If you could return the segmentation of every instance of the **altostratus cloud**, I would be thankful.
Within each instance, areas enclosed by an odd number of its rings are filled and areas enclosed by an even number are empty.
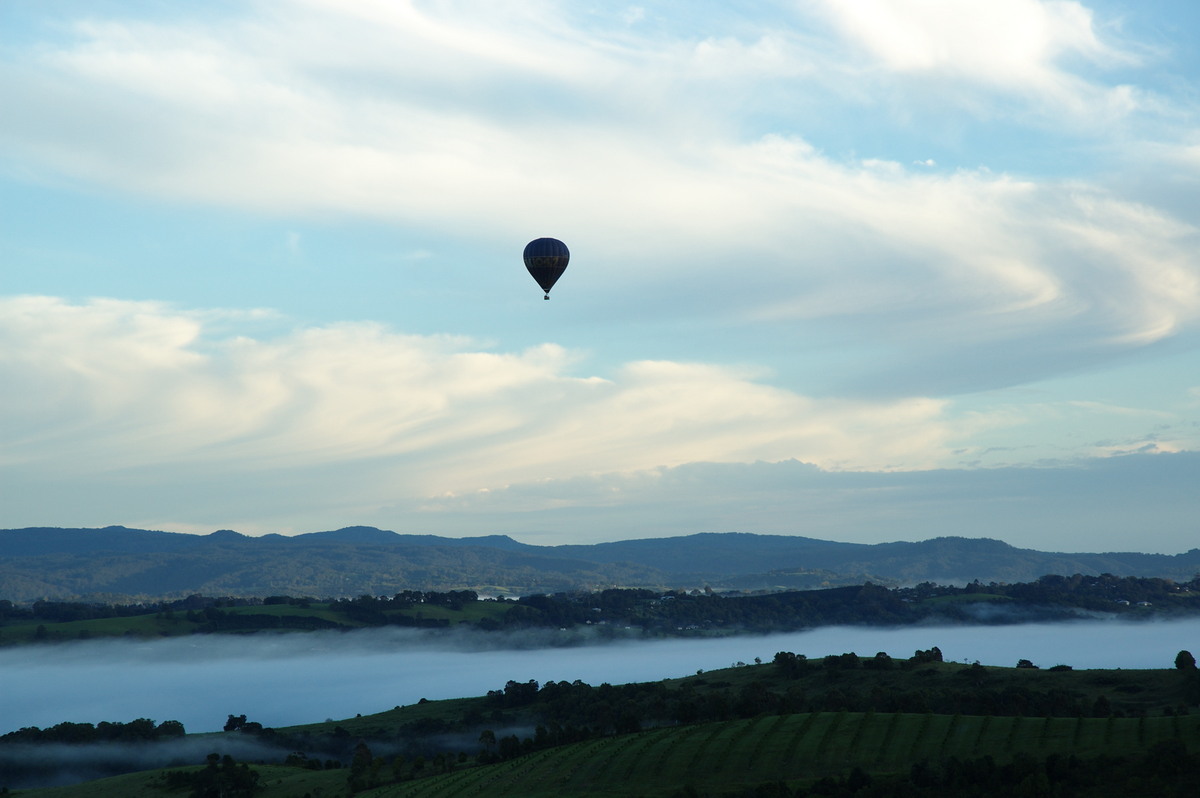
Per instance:
[[[0,432],[3,467],[68,474],[175,465],[241,471],[298,469],[368,459],[403,470],[407,484],[427,493],[478,489],[543,478],[635,470],[695,461],[742,462],[796,458],[835,469],[925,468],[942,460],[953,432],[942,416],[943,402],[922,398],[876,403],[816,400],[771,385],[759,375],[701,363],[632,361],[609,376],[576,376],[582,367],[572,353],[551,343],[518,352],[488,352],[466,338],[402,335],[376,324],[342,324],[306,328],[275,338],[213,337],[205,328],[213,314],[191,313],[156,304],[102,300],[76,305],[50,296],[0,299]]]

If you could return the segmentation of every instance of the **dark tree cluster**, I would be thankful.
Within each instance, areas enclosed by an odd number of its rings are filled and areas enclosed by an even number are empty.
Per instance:
[[[193,771],[170,771],[163,776],[164,786],[171,790],[190,789],[190,798],[251,798],[261,789],[258,773],[252,770],[244,763],[237,763],[230,755],[220,756],[217,752],[207,756],[207,764],[201,769]]]
[[[320,617],[308,615],[298,616],[227,612],[215,606],[209,606],[200,611],[189,610],[185,616],[186,620],[196,625],[193,631],[197,633],[231,633],[267,630],[309,631],[348,628],[343,625]]]
[[[330,609],[358,623],[374,626],[393,625],[426,628],[443,628],[450,625],[446,618],[425,618],[421,616],[420,607],[425,606],[443,607],[452,610],[460,610],[465,606],[478,600],[478,596],[474,591],[462,590],[444,592],[404,590],[390,598],[364,595],[351,599],[340,599],[330,603]],[[414,615],[398,611],[417,609]]]
[[[19,606],[8,600],[0,600],[0,623],[9,622],[13,623],[39,621],[55,623],[141,615],[160,609],[160,604],[120,604],[50,601],[37,601],[27,607]]]
[[[87,764],[71,765],[80,772],[90,774],[91,778],[102,778],[138,769],[141,754],[157,743],[182,738],[186,730],[180,722],[171,720],[156,724],[153,720],[140,718],[129,722],[74,723],[64,722],[42,729],[35,726],[27,727],[0,736],[0,785],[33,786],[55,777],[65,769],[57,756],[28,756],[19,751],[2,751],[7,746],[52,746],[55,751],[62,750],[59,746],[97,747],[86,758]]]
[[[450,609],[459,610],[467,604],[472,603],[478,600],[478,594],[471,590],[429,591],[405,590],[394,595],[390,602],[393,608],[410,608],[421,604],[446,607]]]
[[[961,589],[968,591],[995,593],[1028,604],[1061,604],[1079,608],[1111,612],[1136,612],[1139,604],[1146,603],[1159,609],[1195,610],[1200,603],[1200,577],[1181,584],[1169,579],[1142,577],[1118,577],[1108,573],[1095,576],[1076,574],[1072,576],[1046,575],[1032,582],[1005,584],[992,583],[985,585],[976,582]]]
[[[894,591],[874,584],[809,591],[794,591],[760,595],[723,596],[709,592],[626,590],[613,589],[594,593],[539,594],[520,598],[505,616],[502,625],[511,627],[601,625],[629,626],[656,634],[671,635],[708,632],[794,630],[822,624],[859,623],[886,625],[916,621],[931,614],[932,610],[903,601]]]
[[[55,743],[80,744],[107,742],[151,742],[182,737],[186,734],[183,724],[174,720],[168,720],[156,725],[153,720],[142,718],[125,723],[103,721],[97,724],[65,722],[43,729],[36,727],[26,727],[0,736],[0,744],[10,743],[41,744]]]
[[[474,622],[481,629],[591,626],[619,636],[626,627],[653,636],[678,636],[797,630],[831,624],[900,625],[932,620],[978,624],[1062,620],[1078,617],[1080,612],[1098,611],[1137,618],[1200,612],[1200,578],[1181,584],[1162,578],[1075,575],[1070,577],[1050,575],[1028,583],[971,583],[961,587],[928,583],[893,589],[870,583],[857,586],[748,595],[695,590],[659,592],[641,588],[528,595],[514,601],[499,599],[507,611]],[[168,603],[119,605],[40,601],[26,608],[0,599],[0,623],[59,622],[155,613],[171,617],[183,611],[199,632],[236,632],[257,629],[311,629],[393,625],[434,628],[450,625],[445,617],[424,617],[422,607],[460,610],[480,599],[472,590],[427,591],[403,590],[390,597],[369,595],[328,600],[329,608],[346,620],[342,623],[313,615],[279,615],[225,611],[232,607],[286,604],[308,608],[314,600],[275,594],[264,599],[192,596]]]
[[[1045,576],[1032,583],[1005,584],[976,582],[960,587],[924,583],[914,587],[891,589],[870,583],[858,586],[752,595],[720,594],[696,591],[608,590],[596,593],[539,594],[520,598],[501,620],[489,622],[488,627],[516,627],[600,625],[629,626],[652,634],[675,635],[792,630],[835,624],[901,625],[933,619],[974,624],[1062,620],[1077,617],[1080,611],[1097,611],[1141,617],[1150,614],[1200,612],[1200,579],[1185,583],[1153,578],[1075,575],[1071,577]],[[1006,611],[986,614],[975,611],[981,603]]]
[[[928,713],[974,715],[1065,717],[1105,717],[1126,715],[1104,699],[1035,681],[998,680],[982,665],[936,667],[943,659],[937,646],[915,652],[910,659],[896,659],[883,652],[864,658],[852,652],[815,659],[784,651],[778,652],[760,679],[736,687],[728,682],[696,678],[671,686],[664,682],[593,686],[581,681],[545,683],[509,681],[503,689],[488,692],[486,706],[495,722],[514,722],[532,716],[544,729],[536,737],[520,741],[525,749],[664,725],[686,724],[780,714],[828,711]],[[895,676],[884,680],[848,678],[856,671],[895,671]],[[487,715],[482,711],[466,721],[482,721]]]

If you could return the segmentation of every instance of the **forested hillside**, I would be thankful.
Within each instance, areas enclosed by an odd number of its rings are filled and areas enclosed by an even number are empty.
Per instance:
[[[870,545],[830,542],[801,537],[740,534],[708,534],[585,545],[530,546],[502,536],[457,539],[394,533],[363,526],[295,536],[248,537],[229,530],[193,535],[109,527],[101,529],[32,528],[0,531],[0,596],[9,600],[171,598],[197,594],[230,596],[303,595],[327,597],[393,594],[402,590],[472,589],[484,594],[520,595],[618,587],[733,590],[807,589],[874,582],[885,586],[921,583],[1028,582],[1046,574],[1140,576],[1188,581],[1200,571],[1200,548],[1176,555],[1128,553],[1066,554],[1017,549],[995,540],[958,538]]]
[[[972,583],[962,587],[925,583],[900,589],[871,584],[805,591],[735,594],[612,588],[594,592],[579,591],[523,596],[515,599],[481,598],[473,591],[401,591],[391,596],[362,596],[321,601],[310,597],[269,596],[264,598],[208,597],[198,596],[152,603],[119,604],[40,600],[26,605],[0,598],[0,645],[120,636],[149,637],[268,631],[347,630],[386,626],[431,629],[469,628],[489,632],[535,629],[586,629],[590,636],[635,638],[728,636],[738,634],[794,631],[830,625],[999,624],[1059,621],[1098,617],[1142,621],[1188,617],[1200,613],[1200,578],[1184,583],[1154,578],[1076,575],[1070,578],[1051,575],[1029,583]]]

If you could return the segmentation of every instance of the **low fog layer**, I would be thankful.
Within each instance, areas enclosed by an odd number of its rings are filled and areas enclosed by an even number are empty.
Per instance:
[[[249,735],[225,735],[218,738],[187,737],[160,742],[138,744],[109,742],[81,745],[59,744],[17,744],[0,746],[0,773],[7,775],[5,786],[15,789],[25,789],[69,785],[133,771],[202,764],[210,753],[227,754],[240,761],[279,761],[288,754]]]
[[[28,726],[48,727],[61,722],[129,721],[138,718],[181,721],[189,732],[219,731],[232,713],[273,728],[368,714],[427,699],[481,695],[509,681],[582,680],[591,684],[650,681],[730,666],[737,662],[769,661],[777,651],[786,650],[815,657],[852,651],[867,656],[883,650],[898,658],[937,645],[948,660],[1010,666],[1025,658],[1043,667],[1066,663],[1077,668],[1170,668],[1179,649],[1200,649],[1200,618],[1185,621],[1132,624],[1105,622],[977,627],[910,627],[894,629],[835,627],[771,636],[617,642],[556,646],[557,638],[580,640],[570,632],[514,636],[480,634],[440,635],[392,629],[250,637],[203,636],[145,642],[99,641],[0,649],[0,669],[7,681],[0,699],[0,734]]]

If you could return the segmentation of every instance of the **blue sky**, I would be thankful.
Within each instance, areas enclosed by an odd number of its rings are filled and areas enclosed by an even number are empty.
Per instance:
[[[1183,3],[889,0],[722,3],[423,2],[303,0],[203,4],[10,0],[0,14],[0,527],[133,525],[178,531],[307,532],[354,524],[455,536],[497,533],[545,544],[726,531],[795,534],[858,542],[984,535],[1043,550],[1180,552],[1196,545],[1200,507],[1200,278],[1197,6]],[[549,234],[571,246],[572,264],[546,303],[519,259],[526,241]]]

